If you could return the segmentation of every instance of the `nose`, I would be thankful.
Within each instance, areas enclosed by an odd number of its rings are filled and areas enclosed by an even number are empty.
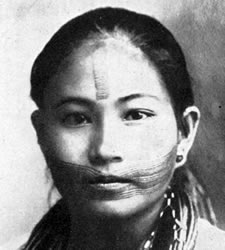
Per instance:
[[[119,138],[119,127],[112,123],[108,122],[104,122],[96,128],[92,141],[90,145],[89,156],[89,160],[92,165],[99,166],[107,165],[111,163],[118,163],[123,161],[123,159],[121,149],[121,141]]]

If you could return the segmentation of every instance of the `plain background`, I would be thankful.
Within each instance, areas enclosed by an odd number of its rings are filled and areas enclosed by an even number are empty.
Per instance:
[[[171,30],[182,46],[186,56],[190,72],[193,77],[197,105],[201,108],[202,115],[201,124],[195,145],[190,156],[191,166],[205,186],[213,202],[221,228],[225,228],[225,94],[225,1],[219,0],[111,0],[0,0],[0,7],[0,245],[15,237],[30,231],[34,225],[48,209],[48,191],[51,185],[51,180],[46,173],[46,166],[36,141],[36,137],[30,121],[30,114],[36,108],[29,97],[30,85],[29,81],[30,71],[34,59],[54,32],[64,23],[75,16],[95,7],[106,6],[117,6],[152,15],[157,18]]]

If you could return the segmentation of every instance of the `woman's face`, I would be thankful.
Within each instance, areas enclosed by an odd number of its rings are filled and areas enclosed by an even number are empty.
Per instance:
[[[107,39],[99,46],[92,46],[87,43],[83,45],[69,56],[60,67],[58,73],[51,78],[44,97],[44,109],[40,111],[42,124],[39,134],[39,140],[57,187],[71,209],[100,214],[108,216],[113,215],[125,216],[133,214],[150,207],[154,208],[162,199],[163,195],[167,188],[174,170],[178,132],[176,120],[170,98],[162,83],[159,75],[153,66],[149,63],[140,50],[115,39]]]

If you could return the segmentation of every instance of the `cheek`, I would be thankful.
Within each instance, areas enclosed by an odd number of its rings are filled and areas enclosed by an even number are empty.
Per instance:
[[[133,129],[132,134],[133,142],[132,142],[135,147],[135,155],[131,153],[131,160],[134,160],[142,162],[157,159],[171,151],[177,144],[178,140],[177,135],[177,129],[176,120],[170,120],[168,119],[161,119],[155,122],[151,122],[146,125],[139,127]]]
[[[86,158],[86,152],[88,148],[89,140],[89,134],[90,134],[88,130],[76,131],[75,133],[72,129],[70,130],[66,129],[66,130],[56,126],[47,126],[45,132],[44,148],[46,149],[44,153],[47,156],[57,158],[63,161],[75,162],[79,164],[80,162],[84,163],[84,158]]]

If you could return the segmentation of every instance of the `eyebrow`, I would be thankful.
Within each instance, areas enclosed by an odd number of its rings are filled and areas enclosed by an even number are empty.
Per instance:
[[[152,98],[158,100],[160,99],[156,96],[148,94],[142,93],[136,93],[138,94],[133,94],[123,97],[119,98],[118,102],[121,103],[127,102],[135,99],[142,98],[147,98],[145,97]]]
[[[93,107],[94,104],[95,106],[95,100],[92,100],[87,98],[76,96],[77,97],[72,97],[68,96],[68,97],[62,99],[57,103],[54,106],[54,108],[57,108],[61,106],[66,104],[70,104],[72,103],[89,107]],[[136,94],[127,95],[129,96],[120,97],[117,102],[118,103],[120,104],[131,101],[132,100],[140,98],[147,98],[145,97],[152,98],[158,100],[160,99],[156,96],[148,94],[142,93],[134,93]]]
[[[75,97],[71,97],[69,96],[67,97],[62,99],[54,105],[54,108],[57,108],[66,104],[70,104],[72,103],[85,106],[90,107],[92,107],[95,103],[95,102],[87,98],[79,97],[80,96]]]

